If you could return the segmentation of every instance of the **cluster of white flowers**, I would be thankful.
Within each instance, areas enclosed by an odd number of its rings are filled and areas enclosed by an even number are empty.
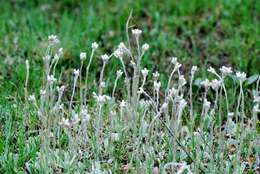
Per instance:
[[[74,68],[73,73],[77,78],[79,76],[80,72],[80,70],[79,69],[75,69]]]
[[[60,43],[60,42],[57,35],[50,35],[49,34],[48,39],[51,45],[54,45]]]
[[[48,75],[47,77],[47,81],[49,84],[53,84],[57,79],[53,76],[55,75]]]
[[[246,73],[242,72],[236,72],[236,76],[238,79],[238,80],[242,82],[246,80]]]
[[[117,73],[116,71],[117,78],[120,78],[121,77],[123,73],[122,70],[117,70]]]
[[[232,72],[233,72],[231,67],[222,66],[220,69],[220,71],[222,74],[222,76],[226,76],[232,74]]]
[[[107,62],[109,60],[109,56],[106,54],[102,55],[101,54],[101,58],[103,62]]]
[[[149,44],[146,43],[142,45],[142,51],[145,52],[149,49]]]
[[[91,45],[91,47],[94,51],[95,50],[100,46],[95,42],[94,41]]]
[[[142,34],[142,30],[138,29],[132,29],[132,34],[137,38]]]
[[[81,52],[80,55],[80,59],[81,61],[85,60],[87,55],[86,56],[86,52]]]
[[[148,76],[149,70],[146,68],[145,68],[141,70],[141,72],[144,78],[146,78]]]
[[[99,102],[101,104],[111,99],[111,97],[106,95],[97,95],[94,91],[93,96],[96,100],[98,104]]]

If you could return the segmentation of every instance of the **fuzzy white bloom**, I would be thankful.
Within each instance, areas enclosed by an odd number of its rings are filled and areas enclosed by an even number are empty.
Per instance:
[[[145,67],[142,71],[141,69],[141,72],[144,78],[146,78],[149,72],[150,71],[146,68]]]
[[[220,71],[224,77],[225,76],[231,74],[233,72],[231,67],[222,66],[220,69]]]
[[[117,73],[116,71],[117,78],[120,78],[121,77],[123,73],[122,70],[117,70]]]
[[[57,86],[57,90],[59,93],[63,93],[65,89],[65,86],[63,84],[62,86],[58,87],[60,86]]]
[[[75,76],[79,76],[80,70],[78,69],[74,69],[73,72]]]
[[[50,43],[50,44],[54,45],[59,43],[60,42],[57,35],[50,35],[49,34],[48,39]]]
[[[95,50],[100,46],[95,42],[94,41],[91,45],[91,47],[94,51]]]
[[[180,75],[179,78],[179,84],[180,86],[184,86],[186,84],[186,80],[183,75]]]
[[[55,61],[59,60],[59,55],[57,54],[54,55],[54,60],[57,60]]]
[[[210,108],[211,102],[209,102],[206,98],[203,103],[203,107],[207,110]]]
[[[142,45],[142,51],[145,52],[149,49],[149,44],[146,43]]]
[[[175,65],[177,62],[178,64],[178,58],[176,57],[172,57],[171,59],[171,63]]]
[[[85,123],[89,122],[90,118],[90,114],[89,116],[87,109],[86,110],[85,108],[81,110],[80,114],[82,118],[82,121]]]
[[[198,69],[198,67],[196,66],[192,66],[191,71],[191,73],[193,76]]]
[[[95,93],[93,93],[93,97],[96,99],[97,103],[101,103],[101,104],[111,99],[109,96],[105,95],[98,95]]]
[[[207,79],[205,79],[205,80],[201,82],[201,85],[205,86],[203,87],[205,88],[209,88],[211,85],[210,81]]]
[[[124,108],[128,105],[127,104],[123,99],[120,103],[120,108]]]
[[[103,80],[100,84],[101,89],[102,88],[105,88],[106,86],[106,84]]]
[[[48,83],[51,84],[55,82],[56,81],[56,77],[55,79],[54,75],[48,75],[47,78]]]
[[[123,58],[124,52],[120,49],[119,48],[114,51],[114,55],[115,57],[120,59]]]
[[[160,82],[155,81],[153,82],[155,90],[158,92],[159,91],[161,86],[161,82],[159,81]]]
[[[183,98],[179,100],[179,108],[180,110],[184,109],[187,105],[187,103]]]
[[[36,100],[36,98],[34,94],[30,95],[29,94],[28,101],[33,102],[37,101]]]
[[[82,61],[86,59],[86,52],[81,52],[80,55],[80,60]]]
[[[59,57],[63,55],[64,52],[62,47],[58,49],[58,53]]]
[[[40,95],[43,96],[46,94],[46,90],[42,89],[40,91]]]
[[[77,124],[80,122],[79,114],[78,113],[74,113],[72,116],[72,124],[76,125]]]
[[[211,83],[210,81],[212,89],[216,91],[218,90],[222,83],[221,80],[214,79],[213,81],[212,79]]]
[[[212,67],[210,67],[206,70],[209,72],[213,74],[216,74],[216,70]]]
[[[242,82],[246,80],[246,73],[242,72],[236,72],[236,76],[240,82]]]
[[[66,127],[70,127],[70,123],[69,119],[66,118],[62,118],[61,122],[59,124],[62,126]]]
[[[102,55],[101,54],[101,59],[105,62],[107,62],[109,60],[109,56],[106,54]]]
[[[137,38],[142,34],[142,30],[138,29],[132,29],[132,34]]]
[[[155,79],[157,79],[160,75],[158,71],[156,71],[156,72],[152,74]]]

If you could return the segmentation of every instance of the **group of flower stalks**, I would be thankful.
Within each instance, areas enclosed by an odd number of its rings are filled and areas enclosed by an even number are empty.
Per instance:
[[[83,52],[79,54],[80,67],[74,69],[71,73],[74,81],[70,84],[63,84],[62,75],[56,67],[63,55],[63,49],[58,46],[60,41],[56,35],[48,36],[48,45],[46,53],[43,57],[44,69],[44,75],[41,90],[34,93],[29,91],[30,63],[26,60],[27,75],[25,85],[25,101],[29,108],[39,120],[39,134],[41,145],[36,160],[26,163],[27,171],[45,173],[93,173],[97,174],[106,173],[176,173],[180,174],[185,173],[193,174],[204,173],[252,173],[258,170],[259,160],[257,149],[258,140],[256,126],[260,100],[259,91],[259,76],[254,80],[253,89],[247,91],[243,89],[247,80],[246,74],[242,72],[234,72],[231,67],[222,66],[218,71],[211,67],[207,71],[211,80],[206,79],[201,81],[195,86],[197,66],[193,66],[186,80],[182,72],[182,66],[175,57],[171,58],[170,68],[171,72],[165,85],[161,84],[159,72],[151,72],[147,68],[142,69],[141,62],[149,48],[148,44],[140,44],[142,31],[138,29],[131,29],[131,37],[127,34],[127,42],[119,44],[112,54],[97,55],[98,43],[92,43],[90,53]],[[111,59],[115,59],[120,63],[112,89],[108,89],[105,73]],[[89,75],[92,63],[94,59],[103,63],[97,80],[90,81]],[[234,86],[226,84],[232,80]],[[194,90],[199,91],[194,94]]]

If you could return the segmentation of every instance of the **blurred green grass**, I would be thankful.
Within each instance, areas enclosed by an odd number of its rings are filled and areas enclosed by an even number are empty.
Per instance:
[[[102,47],[100,54],[110,52],[120,42],[125,40],[125,24],[131,9],[133,9],[133,19],[132,24],[136,27],[141,28],[144,32],[142,40],[150,44],[151,48],[145,59],[143,66],[165,73],[168,72],[167,65],[169,61],[167,58],[171,56],[177,56],[184,65],[183,72],[193,65],[199,65],[203,73],[209,65],[217,68],[222,65],[230,65],[237,69],[252,74],[259,73],[260,69],[259,46],[259,37],[260,1],[256,0],[232,0],[227,1],[189,0],[176,1],[168,0],[159,2],[155,0],[133,1],[108,0],[102,1],[81,1],[77,0],[51,1],[0,1],[0,72],[1,96],[9,97],[15,91],[21,94],[25,73],[24,61],[28,58],[31,62],[31,75],[30,80],[34,82],[35,86],[30,86],[35,89],[40,85],[41,69],[41,59],[45,49],[43,44],[49,34],[57,34],[61,41],[61,46],[65,48],[66,54],[62,64],[64,66],[73,68],[79,66],[79,51],[89,51],[91,42],[97,41]],[[111,75],[115,73],[117,65],[116,61],[112,61],[109,66],[111,67],[107,73]],[[92,72],[99,72],[99,62],[96,57],[92,68]]]

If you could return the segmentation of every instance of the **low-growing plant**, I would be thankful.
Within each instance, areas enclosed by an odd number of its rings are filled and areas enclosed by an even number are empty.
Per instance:
[[[171,70],[165,89],[161,86],[160,72],[153,72],[146,68],[142,68],[142,60],[149,49],[148,43],[141,44],[142,29],[128,27],[129,19],[126,26],[127,42],[122,42],[109,54],[98,55],[97,50],[100,45],[94,41],[91,45],[91,50],[89,58],[86,52],[81,52],[79,56],[80,67],[74,69],[71,73],[73,80],[72,84],[64,84],[61,77],[62,73],[56,67],[63,55],[64,50],[58,47],[60,41],[56,35],[48,36],[48,45],[43,60],[44,69],[42,86],[40,91],[30,95],[29,73],[31,67],[27,59],[26,64],[27,74],[24,88],[25,94],[25,100],[23,114],[28,117],[37,117],[39,121],[38,134],[40,141],[40,147],[36,158],[27,162],[25,166],[26,170],[32,173],[149,173],[157,174],[164,173],[243,173],[257,172],[259,163],[259,142],[257,130],[260,97],[259,92],[259,76],[253,80],[246,77],[246,73],[238,71],[234,73],[231,67],[222,66],[218,71],[210,66],[208,70],[208,79],[199,81],[196,73],[200,68],[193,65],[189,74],[182,74],[181,65],[176,57],[172,57],[170,62]],[[111,59],[116,59],[121,65],[116,72],[116,76],[111,90],[108,86],[108,82],[105,75]],[[101,58],[102,66],[98,81],[90,81],[91,66],[93,59]],[[236,97],[231,104],[226,80],[232,80],[237,89],[235,93]],[[250,80],[253,89],[245,88],[245,84]],[[195,83],[199,89],[199,94],[194,95]],[[130,39],[129,30],[131,30],[133,40]],[[251,112],[245,112],[246,106],[252,108],[246,108]],[[118,90],[122,95],[116,95]],[[90,90],[93,86],[97,88]]]

